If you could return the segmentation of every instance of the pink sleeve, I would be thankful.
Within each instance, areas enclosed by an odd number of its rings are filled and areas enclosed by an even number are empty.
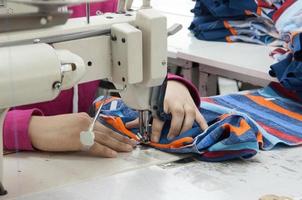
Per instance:
[[[198,91],[196,87],[189,81],[179,76],[172,74],[168,74],[168,80],[174,80],[179,82],[185,85],[188,89],[194,101],[196,106],[199,107],[200,105],[200,96]]]
[[[5,118],[3,128],[3,145],[6,150],[34,150],[31,144],[28,131],[30,119],[32,115],[38,115],[40,116],[44,114],[38,109],[29,109],[27,110],[12,110],[8,112]]]
[[[103,2],[99,2],[91,3],[90,6],[90,15],[93,16],[97,15],[101,13],[112,12],[116,12],[118,3],[118,0],[108,0]],[[69,7],[69,11],[70,9],[72,12],[71,18],[83,17],[86,16],[86,4],[81,4],[83,5],[78,5]]]

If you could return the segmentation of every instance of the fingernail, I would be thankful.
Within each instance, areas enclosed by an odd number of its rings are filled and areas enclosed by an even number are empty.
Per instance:
[[[130,140],[132,146],[134,147],[138,145],[139,143],[139,142],[133,139]]]
[[[130,151],[129,152],[133,150],[133,147],[130,145],[126,145],[126,151]]]
[[[110,157],[117,157],[117,152],[113,151],[110,152]]]

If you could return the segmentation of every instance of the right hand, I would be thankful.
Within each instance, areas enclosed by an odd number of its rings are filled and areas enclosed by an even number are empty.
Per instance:
[[[171,124],[167,137],[168,139],[172,139],[185,132],[192,128],[194,121],[198,123],[202,130],[209,128],[206,121],[195,104],[193,99],[189,91],[186,86],[181,83],[177,81],[172,80],[168,82],[164,102],[164,113],[171,113],[172,117]],[[165,122],[157,118],[153,118],[152,127],[151,141],[157,143],[160,139],[162,130]],[[126,124],[126,128],[133,128],[138,127],[139,123],[138,118]]]
[[[87,113],[75,113],[73,114],[67,114],[52,116],[32,116],[29,126],[29,134],[33,147],[39,150],[55,152],[78,151],[82,150],[82,145],[80,141],[80,131],[87,131],[89,126],[93,119],[89,117]],[[94,128],[95,138],[95,144],[89,149],[88,153],[95,156],[106,157],[116,157],[118,152],[128,152],[132,151],[136,144],[136,142],[126,137],[121,135],[106,127],[98,122],[97,121]]]

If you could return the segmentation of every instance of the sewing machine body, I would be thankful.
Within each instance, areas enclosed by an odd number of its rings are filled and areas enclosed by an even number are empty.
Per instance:
[[[44,16],[37,20],[37,15],[32,21],[41,23],[36,26],[32,25],[30,30],[20,30],[20,27],[12,26],[10,30],[0,31],[0,79],[1,96],[0,101],[1,116],[4,120],[4,109],[15,106],[52,100],[59,95],[60,91],[71,88],[75,84],[104,79],[112,81],[118,89],[123,89],[120,94],[126,103],[131,107],[138,110],[150,110],[150,98],[152,88],[161,84],[166,77],[167,53],[167,39],[166,18],[152,9],[144,9],[139,11],[120,14],[109,13],[99,16],[90,17],[87,24],[87,18],[70,19],[64,24],[42,28]],[[2,183],[2,152],[0,157],[0,180]],[[47,22],[51,23],[51,11],[46,18]],[[0,141],[0,152],[2,150],[2,131]],[[45,3],[45,1],[31,1],[35,3]],[[8,22],[12,18],[5,18]]]

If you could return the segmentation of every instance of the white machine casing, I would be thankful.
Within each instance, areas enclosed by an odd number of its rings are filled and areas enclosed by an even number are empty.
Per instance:
[[[142,43],[142,32],[138,29],[131,25],[127,23],[123,23],[119,24],[114,24],[111,29],[111,37],[112,59],[112,79],[114,83],[123,85],[124,84],[134,84],[139,83],[143,81],[143,63],[142,50],[143,52]]]
[[[139,83],[135,84],[126,84],[126,87],[120,94],[126,104],[130,107],[139,110],[150,110],[150,102],[151,90],[146,90],[146,88],[150,88],[156,86],[161,85],[167,74],[167,25],[166,18],[158,12],[152,9],[142,9],[137,12],[136,19],[133,23],[133,25],[142,32],[142,38],[143,56],[142,54],[143,62],[143,81]],[[120,48],[127,48],[122,46],[120,44]],[[119,81],[113,79],[114,83]],[[121,88],[121,85],[115,85],[120,88]],[[113,60],[114,63],[119,61]]]
[[[167,24],[166,19],[163,15],[156,11],[152,9],[144,9],[139,11],[138,12],[136,18],[135,25],[142,31],[143,37],[143,70],[144,68],[143,77],[143,85],[148,87],[159,85],[164,81],[162,80],[166,77],[167,71]]]
[[[28,45],[0,48],[0,58],[1,62],[0,71],[0,87],[1,95],[0,102],[1,108],[8,108],[13,106],[39,102],[55,98],[60,92],[52,89],[52,83],[61,81],[61,73],[60,69],[61,65],[55,50],[50,46],[46,44],[37,44],[35,45]],[[34,72],[34,76],[30,74]]]
[[[1,92],[0,103],[0,117],[4,118],[4,110],[8,107],[52,100],[57,96],[62,89],[67,89],[76,84],[102,79],[109,79],[119,87],[124,89],[120,94],[127,105],[136,110],[150,110],[150,99],[152,87],[158,86],[164,81],[167,71],[167,30],[165,17],[152,9],[143,9],[129,14],[109,14],[91,17],[91,22],[87,25],[85,18],[69,19],[66,24],[49,28],[5,33],[0,33],[0,88]],[[0,180],[2,183],[2,164],[3,158],[1,153],[0,158]],[[1,128],[0,135],[0,149],[2,150],[2,121],[0,121]],[[118,42],[111,40],[114,34],[119,38]],[[118,59],[123,65],[116,66]],[[125,43],[120,39],[125,38]]]

